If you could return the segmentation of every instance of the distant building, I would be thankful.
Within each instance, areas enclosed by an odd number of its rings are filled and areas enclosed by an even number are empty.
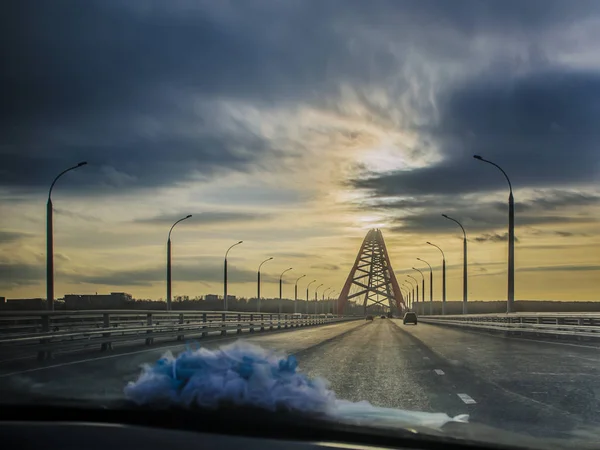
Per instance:
[[[221,299],[223,298],[216,294],[208,294],[204,296],[205,301],[216,301],[223,300]],[[228,301],[235,301],[237,297],[233,295],[227,295]]]
[[[0,308],[7,310],[46,310],[46,303],[44,299],[40,298],[16,299],[6,299],[4,297],[0,297],[0,304]],[[4,299],[3,303],[1,299]]]
[[[66,294],[64,297],[65,305],[66,309],[109,309],[126,307],[133,299],[131,294],[120,292],[112,292],[109,294]]]

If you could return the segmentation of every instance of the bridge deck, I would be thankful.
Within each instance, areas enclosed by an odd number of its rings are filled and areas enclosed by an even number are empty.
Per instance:
[[[463,413],[471,414],[471,421],[506,430],[533,435],[559,437],[600,423],[597,381],[600,374],[600,354],[595,343],[568,343],[503,337],[432,325],[404,326],[400,320],[377,318],[373,321],[354,321],[311,328],[243,336],[251,342],[296,354],[302,370],[312,375],[327,377],[338,397],[356,401],[367,400],[377,405],[424,411],[443,412],[453,415]],[[168,349],[179,351],[185,346],[178,344],[157,348],[135,347],[118,349],[108,354],[99,352],[82,355],[68,355],[41,363],[31,359],[0,364],[0,394],[7,399],[25,390],[46,395],[100,400],[121,397],[124,384],[138,376],[140,364],[154,361]],[[238,338],[234,336],[215,336],[202,340],[202,345],[213,348]]]

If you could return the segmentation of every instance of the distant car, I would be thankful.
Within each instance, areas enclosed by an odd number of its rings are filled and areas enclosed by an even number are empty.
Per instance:
[[[403,321],[404,325],[411,323],[415,325],[417,325],[417,316],[415,312],[407,312],[404,316]]]
[[[373,321],[374,319],[375,318],[371,315],[367,315],[365,319],[366,320],[368,320]]]
[[[385,319],[387,317],[385,315],[381,315],[381,319]]]

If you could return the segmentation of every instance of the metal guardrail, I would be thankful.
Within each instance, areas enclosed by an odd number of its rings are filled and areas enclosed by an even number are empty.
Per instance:
[[[441,325],[484,331],[500,332],[506,335],[532,335],[536,336],[573,337],[580,339],[600,339],[600,313],[512,313],[506,314],[462,315],[432,316],[419,317],[420,322]]]
[[[330,315],[280,314],[197,311],[176,311],[105,310],[101,311],[43,311],[21,312],[12,311],[0,313],[0,352],[37,353],[39,359],[48,359],[53,351],[62,351],[83,348],[97,348],[103,351],[112,349],[113,343],[132,341],[143,341],[148,346],[158,339],[173,339],[181,341],[185,338],[201,338],[214,331],[224,335],[232,331],[236,333],[291,328],[332,323],[356,319],[355,317],[338,317]]]

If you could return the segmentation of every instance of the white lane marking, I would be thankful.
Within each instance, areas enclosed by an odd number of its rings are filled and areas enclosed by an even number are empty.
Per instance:
[[[439,369],[434,369],[434,372],[438,375],[445,375],[445,372],[443,370]]]
[[[429,360],[430,358],[426,356],[424,356],[423,359],[425,360]]]
[[[458,393],[457,396],[466,404],[476,404],[477,402],[472,398],[468,395],[464,393]]]
[[[554,376],[595,376],[594,374],[586,373],[571,373],[567,372],[563,373],[557,372],[528,372],[528,375],[533,375]]]

